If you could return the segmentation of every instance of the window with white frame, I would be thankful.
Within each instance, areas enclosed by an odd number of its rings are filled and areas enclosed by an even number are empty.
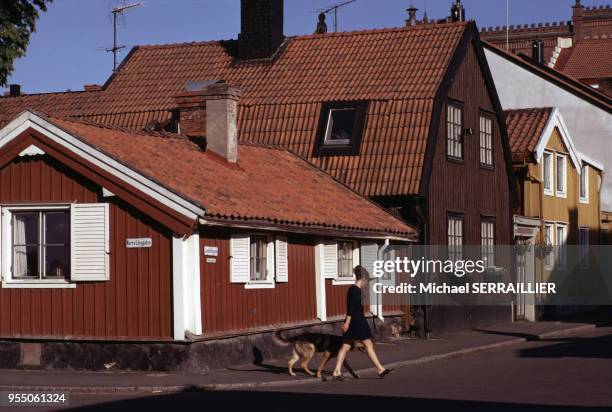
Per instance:
[[[555,235],[556,257],[556,264],[555,268],[560,269],[565,269],[567,256],[566,249],[567,231],[567,227],[565,224],[557,223],[555,226]]]
[[[579,199],[581,203],[588,203],[588,198],[589,194],[588,190],[589,180],[589,168],[587,164],[583,163],[581,167],[580,183],[579,192]]]
[[[12,273],[14,279],[34,279],[38,280],[53,279],[60,279],[64,280],[69,276],[70,270],[70,216],[68,210],[51,210],[49,211],[30,211],[16,212],[12,214]]]
[[[338,244],[338,250],[337,254],[338,264],[338,278],[354,278],[353,270],[354,266],[353,263],[354,245],[352,241],[339,241]]]
[[[484,166],[491,167],[493,166],[493,125],[492,116],[485,114],[480,114],[480,121],[480,164]]]
[[[250,237],[250,281],[266,281],[268,277],[267,257],[268,253],[268,236],[255,235]]]
[[[495,239],[495,219],[490,217],[483,217],[481,220],[481,240],[482,258],[485,262],[485,267],[491,267],[495,265],[495,251],[494,247]]]
[[[360,247],[360,243],[355,241],[342,239],[333,240],[321,240],[315,248],[317,269],[324,279],[333,279],[332,285],[343,285],[355,283],[354,267],[361,264]],[[367,261],[363,264],[368,265]]]
[[[448,101],[447,106],[447,116],[446,120],[447,128],[447,157],[454,159],[463,159],[463,109],[460,104]]]
[[[546,223],[544,229],[544,244],[548,246],[554,246],[554,224],[550,223]],[[546,269],[548,270],[552,269],[554,263],[553,252],[552,250],[549,254],[548,252],[545,257],[545,261]]]
[[[351,107],[345,107],[343,108],[331,108],[328,113],[327,124],[325,132],[324,144],[329,145],[349,145],[354,136],[355,124],[357,116],[357,108]]]
[[[383,255],[383,260],[386,261],[391,261],[395,262],[396,256],[396,250],[392,247],[387,247],[384,252]],[[394,272],[390,271],[385,271],[381,277],[380,276],[380,280],[386,281],[390,281],[394,279]]]
[[[556,171],[555,175],[556,181],[555,188],[556,196],[563,197],[567,196],[567,156],[560,154],[556,154]]]
[[[589,227],[579,227],[579,251],[580,267],[584,269],[584,268],[588,268],[589,264]]]
[[[288,282],[288,245],[287,238],[283,236],[275,236],[264,234],[246,234],[232,234],[230,241],[230,283],[243,283],[247,289],[266,288],[273,288],[276,282]]]
[[[109,247],[108,204],[95,204],[47,205],[21,205],[2,206],[0,212],[2,224],[2,246],[0,258],[3,284],[6,287],[73,287],[75,281],[104,281],[109,279]]]
[[[448,237],[448,250],[449,260],[456,261],[461,260],[463,256],[463,216],[456,214],[449,214],[447,223]]]
[[[553,187],[553,154],[549,152],[543,152],[542,171],[542,176],[544,189],[544,193],[551,196],[554,194]]]

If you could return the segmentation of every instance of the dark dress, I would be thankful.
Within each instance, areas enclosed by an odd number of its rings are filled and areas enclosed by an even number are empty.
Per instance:
[[[349,289],[347,295],[347,316],[351,316],[351,321],[348,330],[344,333],[343,338],[344,341],[350,341],[370,339],[372,336],[371,330],[364,315],[364,310],[361,299],[361,289],[353,284]]]

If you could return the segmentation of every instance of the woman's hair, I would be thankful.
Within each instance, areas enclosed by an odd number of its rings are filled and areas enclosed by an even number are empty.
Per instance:
[[[363,279],[367,281],[368,279],[369,281],[369,274],[366,268],[360,265],[359,265],[354,268],[354,272],[356,280],[360,280]]]

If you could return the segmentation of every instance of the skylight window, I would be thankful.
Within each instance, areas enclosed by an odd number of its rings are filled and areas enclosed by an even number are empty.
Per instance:
[[[339,109],[330,109],[328,115],[326,131],[324,145],[350,145],[353,135],[355,127],[355,121],[357,113],[357,108],[341,108]]]
[[[321,114],[319,126],[317,143],[315,147],[315,155],[355,155],[359,153],[359,147],[361,143],[367,109],[367,102],[344,102],[340,103],[330,102],[323,104]]]

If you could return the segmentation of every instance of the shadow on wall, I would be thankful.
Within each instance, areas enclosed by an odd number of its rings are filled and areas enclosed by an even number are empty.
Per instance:
[[[610,256],[606,256],[598,242],[602,235],[600,231],[589,231],[589,245],[594,246],[589,252],[588,269],[580,266],[580,239],[578,211],[575,207],[569,211],[569,218],[567,224],[567,247],[565,251],[555,246],[553,253],[554,265],[545,281],[555,283],[558,293],[557,295],[542,295],[540,311],[542,319],[558,319],[591,311],[609,300],[607,282],[606,277],[611,276],[604,271],[609,265]],[[558,296],[562,296],[561,301]],[[562,253],[565,257],[561,258]],[[561,264],[563,260],[565,264]]]

